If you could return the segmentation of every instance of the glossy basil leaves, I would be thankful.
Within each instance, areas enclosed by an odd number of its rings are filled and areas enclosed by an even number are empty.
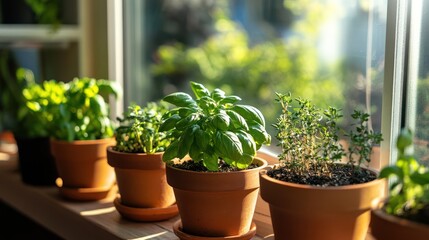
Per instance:
[[[165,131],[172,130],[175,139],[166,150],[163,156],[163,160],[167,162],[176,158],[183,159],[187,154],[191,157],[193,161],[202,161],[207,168],[212,171],[218,171],[219,159],[223,159],[227,164],[243,169],[249,166],[252,162],[257,150],[264,144],[268,146],[271,142],[271,136],[265,131],[265,121],[261,112],[253,106],[235,104],[242,100],[238,96],[226,95],[224,91],[216,89],[211,92],[203,85],[195,82],[191,82],[191,86],[195,99],[188,94],[183,92],[178,92],[165,96],[162,100],[177,106],[163,116],[164,121],[159,131]]]

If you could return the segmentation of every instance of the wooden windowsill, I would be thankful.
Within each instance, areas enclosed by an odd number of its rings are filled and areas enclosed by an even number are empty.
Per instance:
[[[0,199],[23,214],[64,239],[101,239],[105,240],[110,239],[178,239],[172,230],[173,223],[179,219],[179,216],[163,222],[145,223],[129,221],[121,217],[113,205],[113,200],[117,193],[114,191],[106,198],[102,200],[93,202],[74,202],[66,200],[60,196],[57,187],[45,187],[31,186],[23,183],[20,178],[15,159],[4,159],[4,153],[0,158]],[[273,236],[261,237],[259,234],[251,239],[273,239]],[[258,219],[265,216],[258,215]],[[256,215],[254,220],[257,221]]]
[[[10,153],[6,154],[0,151],[0,199],[29,218],[40,224],[52,232],[65,239],[139,239],[143,240],[148,239],[178,239],[172,230],[173,223],[179,219],[179,216],[163,222],[148,223],[144,223],[129,221],[121,217],[114,207],[113,201],[117,193],[114,191],[106,198],[102,200],[93,202],[76,202],[68,201],[60,197],[57,187],[41,187],[26,185],[21,181],[17,166],[16,155]],[[251,240],[273,240],[272,228],[268,204],[259,197],[254,216],[254,220],[257,226],[257,235]],[[266,152],[261,152],[257,155],[266,159],[270,164],[274,164],[277,160],[274,155]],[[369,233],[365,240],[374,240]]]

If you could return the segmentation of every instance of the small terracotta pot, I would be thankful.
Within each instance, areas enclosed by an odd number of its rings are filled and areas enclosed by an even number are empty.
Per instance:
[[[427,240],[429,237],[429,225],[422,224],[394,216],[388,214],[380,208],[372,210],[371,215],[371,235],[378,240],[401,240],[405,239],[416,240]]]
[[[59,176],[62,180],[62,186],[71,189],[80,189],[84,188],[95,189],[107,189],[111,188],[115,181],[115,176],[114,169],[108,164],[107,159],[106,148],[116,143],[115,138],[106,138],[108,139],[86,140],[81,140],[69,142],[51,139],[51,150],[55,160]]]
[[[166,171],[168,183],[173,187],[181,219],[182,229],[185,233],[196,236],[217,237],[224,237],[242,235],[250,231],[256,203],[259,193],[259,182],[258,175],[260,170],[267,165],[266,160],[259,158],[255,158],[254,161],[259,167],[257,168],[225,173],[221,172],[198,172],[180,169],[167,165]]]
[[[176,202],[172,187],[168,185],[165,172],[165,164],[162,160],[162,153],[149,154],[141,153],[124,153],[113,150],[112,147],[108,147],[107,150],[108,163],[115,169],[116,178],[119,192],[121,197],[121,203],[127,206],[138,208],[163,208],[168,207]]]
[[[386,183],[384,179],[379,179],[366,183],[346,186],[332,187],[319,187],[307,185],[290,183],[274,179],[266,174],[273,166],[266,168],[260,172],[261,190],[261,195],[262,199],[269,203],[271,217],[275,239],[302,240],[330,240],[335,239],[364,240],[367,234],[368,227],[370,222],[371,210],[384,196],[385,193]]]

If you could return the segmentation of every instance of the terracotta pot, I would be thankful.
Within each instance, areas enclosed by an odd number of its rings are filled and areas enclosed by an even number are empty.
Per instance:
[[[4,131],[0,132],[0,142],[4,142],[3,141],[7,143],[16,143],[15,141],[15,137],[12,131]]]
[[[222,237],[242,235],[250,231],[256,203],[259,193],[259,182],[258,175],[260,170],[267,165],[266,160],[259,158],[255,158],[254,162],[260,167],[257,168],[227,173],[217,172],[198,172],[180,169],[167,165],[166,171],[168,183],[173,187],[181,219],[181,224],[183,232],[195,236],[218,237]]]
[[[57,170],[56,168],[54,159],[51,153],[50,146],[50,142],[49,137],[27,138],[20,137],[16,137],[16,141],[18,149],[18,163],[21,179],[24,183],[32,185],[49,186],[55,186],[55,182],[58,176]]]
[[[368,228],[370,222],[371,210],[379,200],[383,198],[385,193],[386,183],[384,179],[379,179],[366,183],[346,186],[332,187],[319,187],[307,185],[290,183],[274,179],[265,174],[273,167],[271,166],[260,171],[261,191],[261,196],[269,205],[272,223],[275,239],[302,240],[330,240],[335,239],[364,240],[367,234]]]
[[[405,239],[416,240],[427,240],[429,237],[429,225],[414,222],[388,214],[381,209],[374,209],[371,213],[371,234],[375,239],[380,240],[401,240]]]
[[[113,150],[112,147],[108,147],[107,152],[108,162],[110,166],[114,167],[115,171],[118,188],[121,198],[122,204],[132,207],[145,208],[161,208],[170,206],[176,202],[172,187],[168,185],[165,172],[165,164],[162,160],[162,153],[149,154],[141,153],[124,153]]]
[[[71,189],[79,189],[83,188],[96,189],[107,189],[111,188],[115,181],[115,176],[114,169],[108,164],[107,159],[106,149],[108,146],[115,145],[115,138],[106,138],[108,139],[88,140],[81,140],[69,142],[51,139],[51,150],[55,160],[59,176],[62,180],[62,186]]]

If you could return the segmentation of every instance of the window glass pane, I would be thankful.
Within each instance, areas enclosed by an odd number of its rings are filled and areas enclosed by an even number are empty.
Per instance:
[[[415,138],[414,145],[414,151],[416,158],[429,167],[429,80],[429,28],[428,30],[424,23],[429,21],[429,1],[417,1],[412,1],[411,14],[409,69],[408,89],[409,99],[408,97],[409,108],[407,114],[408,123],[407,125],[414,129]]]
[[[275,92],[286,93],[291,92],[294,97],[308,98],[321,107],[332,106],[343,109],[345,118],[341,125],[347,127],[350,123],[349,115],[356,109],[368,111],[372,114],[370,123],[374,130],[380,132],[381,128],[381,106],[384,69],[384,58],[387,0],[374,1],[360,0],[345,1],[339,0],[256,0],[252,1],[240,0],[221,1],[175,0],[154,1],[124,1],[128,11],[125,16],[132,20],[138,12],[143,23],[129,31],[125,36],[129,55],[138,55],[145,60],[128,62],[127,87],[137,94],[129,94],[129,99],[124,103],[157,100],[174,91],[190,91],[188,82],[191,80],[203,83],[211,89],[220,88],[228,93],[242,97],[244,103],[256,106],[262,111],[267,121],[267,128],[274,140],[271,147],[276,148],[275,130],[272,126],[280,112],[280,108],[275,101]],[[143,72],[146,77],[138,78],[131,77]],[[134,24],[129,19],[128,24]]]

